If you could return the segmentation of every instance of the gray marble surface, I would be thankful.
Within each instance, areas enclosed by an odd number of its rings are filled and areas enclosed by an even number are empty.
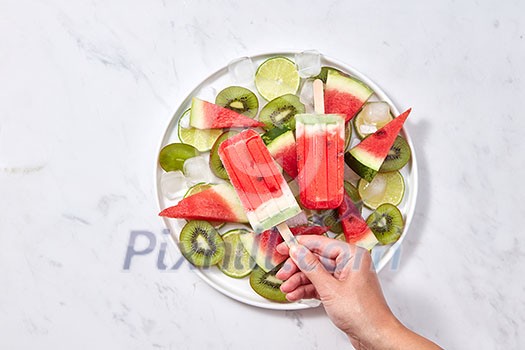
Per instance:
[[[525,245],[523,235],[525,159],[523,100],[525,95],[525,2],[516,1],[367,2],[261,1],[57,1],[0,0],[0,276],[0,348],[5,349],[176,349],[351,348],[345,337],[332,326],[322,309],[287,312],[257,309],[225,297],[200,280],[186,265],[174,272],[157,271],[155,253],[133,260],[130,272],[122,269],[131,229],[155,232],[160,250],[163,224],[158,218],[153,176],[157,147],[174,110],[189,91],[206,76],[235,58],[269,51],[315,49],[356,67],[381,85],[401,108],[414,107],[407,126],[419,155],[420,189],[415,219],[403,247],[400,269],[379,274],[390,306],[405,324],[449,349],[525,349]],[[169,244],[170,258],[177,259],[181,254]]]

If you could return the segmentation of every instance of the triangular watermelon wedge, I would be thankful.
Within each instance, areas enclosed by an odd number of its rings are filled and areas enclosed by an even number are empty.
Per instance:
[[[185,219],[190,220],[198,220],[227,222],[248,223],[247,217],[239,199],[235,191],[231,185],[225,183],[221,184],[213,185],[209,188],[203,191],[194,194],[181,200],[177,205],[162,210],[159,215],[164,217]]]
[[[411,111],[410,108],[399,116],[391,121],[383,127],[367,137],[345,154],[345,163],[362,178],[369,182],[371,182],[377,173],[388,154],[393,144],[403,125]]]
[[[345,193],[343,201],[338,209],[339,219],[342,225],[344,234],[346,241],[369,250],[373,248],[378,242],[374,234],[361,215],[351,198]]]
[[[224,107],[193,97],[190,114],[190,126],[200,129],[215,129],[237,127],[259,127],[265,125],[262,123]]]
[[[297,155],[296,148],[297,148],[293,131],[285,129],[280,129],[274,128],[263,135],[263,139],[266,143],[268,149],[270,153],[275,160],[291,178],[296,178],[298,174],[297,165]],[[276,130],[279,133],[275,135],[271,135],[272,133],[276,133]],[[272,139],[267,137],[275,137]],[[265,135],[269,136],[265,137]]]
[[[328,114],[345,114],[345,122],[347,122],[354,117],[373,93],[373,90],[364,83],[357,79],[343,74],[334,69],[329,69],[327,75],[324,93],[325,113]]]
[[[275,228],[273,229],[267,230],[259,234],[250,231],[240,236],[243,246],[261,268],[267,272],[276,267],[277,265],[286,260],[287,256],[279,254],[275,249],[278,244],[284,242],[279,232]],[[290,228],[293,235],[304,235],[308,234],[315,235],[320,235],[328,231],[328,228],[323,226],[299,226]]]

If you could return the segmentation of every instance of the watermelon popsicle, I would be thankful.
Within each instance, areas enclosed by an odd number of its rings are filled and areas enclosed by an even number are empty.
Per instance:
[[[301,114],[296,116],[297,153],[298,159],[298,182],[300,190],[300,201],[307,209],[330,209],[337,208],[343,200],[344,188],[343,184],[344,172],[344,149],[345,139],[344,128],[345,122],[344,116],[336,114]]]
[[[249,222],[256,233],[260,233],[277,225],[286,242],[294,244],[293,236],[284,222],[288,219],[300,213],[301,209],[290,189],[258,133],[252,130],[248,129],[224,141],[219,148],[219,155],[246,212]]]
[[[336,208],[342,203],[344,191],[343,187],[344,167],[343,157],[345,144],[345,116],[340,114],[324,114],[323,85],[321,80],[317,79],[313,82],[315,112],[318,114],[302,114],[296,115],[296,128],[298,175],[298,182],[300,190],[300,198],[302,205],[309,209],[331,209]]]

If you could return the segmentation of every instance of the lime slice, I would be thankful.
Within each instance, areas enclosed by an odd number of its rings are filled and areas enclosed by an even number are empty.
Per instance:
[[[183,170],[183,167],[185,160],[199,155],[199,151],[194,147],[190,145],[182,143],[172,143],[162,148],[159,154],[158,160],[161,167],[166,171],[170,171]]]
[[[201,182],[202,183],[198,183],[189,188],[183,197],[184,198],[188,197],[192,195],[203,191],[211,187],[212,185],[207,183]]]
[[[183,127],[183,125],[189,125],[189,115],[190,109],[187,109],[181,117],[178,122],[178,136],[181,142],[193,146],[201,152],[205,152],[210,150],[216,140],[222,133],[222,129],[207,129],[203,130],[195,128],[189,127]]]
[[[213,186],[214,185],[202,182],[196,184],[189,188],[185,194],[184,194],[183,198],[185,198],[197,193],[201,192]],[[217,229],[222,227],[226,224],[224,222],[210,221],[210,225],[211,223]]]
[[[390,109],[390,107],[387,102],[379,101],[373,102],[367,102],[358,114],[354,119],[354,125],[358,136],[362,139],[376,131],[381,128],[393,119]]]
[[[235,229],[225,233],[222,237],[225,245],[225,253],[223,259],[218,264],[219,269],[225,274],[234,278],[241,278],[250,274],[256,264],[244,247],[239,236],[248,232],[247,230],[241,229]]]
[[[299,74],[294,63],[290,60],[284,57],[273,57],[262,63],[258,68],[255,75],[255,85],[260,95],[267,100],[270,101],[277,97],[287,94],[296,94],[299,87],[300,79]]]
[[[358,191],[365,205],[366,206],[371,209],[375,209],[382,204],[387,203],[398,205],[403,199],[405,188],[404,180],[399,171],[392,171],[394,172],[378,173],[370,183],[363,179],[359,180],[358,187]]]

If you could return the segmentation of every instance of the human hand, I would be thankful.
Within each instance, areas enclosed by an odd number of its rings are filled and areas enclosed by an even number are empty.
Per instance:
[[[280,286],[289,301],[313,298],[320,300],[333,323],[347,334],[354,346],[359,349],[408,349],[413,346],[422,349],[439,349],[439,347],[405,328],[395,317],[389,308],[383,295],[369,252],[362,248],[322,236],[305,236],[297,236],[299,244],[289,249],[284,242],[276,247],[279,253],[290,256],[275,277],[286,281]]]

